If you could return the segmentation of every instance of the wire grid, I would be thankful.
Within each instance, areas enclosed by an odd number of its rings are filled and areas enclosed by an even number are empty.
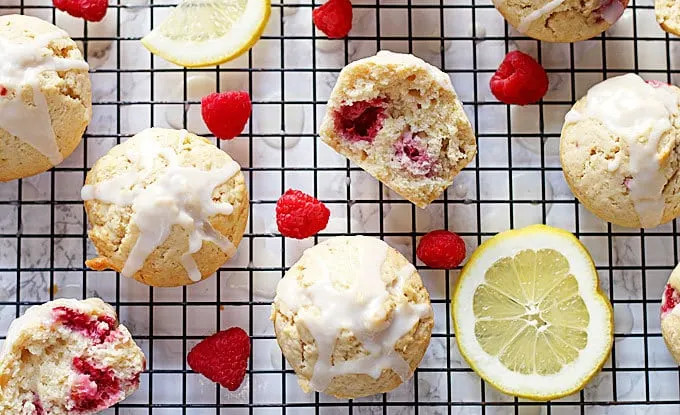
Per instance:
[[[678,255],[676,222],[646,232],[620,228],[599,222],[579,205],[565,188],[555,150],[562,117],[572,103],[598,80],[623,72],[639,72],[645,77],[678,83],[678,39],[642,27],[654,26],[652,3],[633,0],[624,23],[630,28],[574,45],[546,45],[519,35],[503,23],[488,0],[367,0],[355,2],[355,29],[349,39],[328,41],[310,26],[312,3],[273,3],[270,25],[258,45],[235,63],[216,68],[189,70],[172,66],[144,52],[137,40],[166,14],[170,4],[116,1],[109,9],[110,32],[96,30],[90,23],[75,27],[74,39],[82,42],[88,61],[106,61],[91,70],[94,90],[93,121],[80,148],[64,164],[33,178],[0,184],[0,336],[4,339],[9,322],[29,306],[62,296],[85,297],[96,295],[113,304],[147,355],[148,365],[140,391],[106,414],[399,413],[566,414],[625,413],[679,414],[678,369],[664,348],[657,322],[661,291]],[[506,397],[481,381],[459,357],[453,334],[449,298],[459,271],[434,271],[417,264],[431,295],[437,321],[430,349],[413,379],[389,394],[350,401],[335,400],[319,394],[303,395],[277,349],[267,317],[274,284],[305,248],[329,236],[358,233],[382,237],[415,262],[416,239],[429,230],[444,226],[464,236],[469,252],[496,232],[534,222],[553,224],[573,231],[592,251],[602,283],[614,306],[617,323],[612,359],[583,392],[546,404]],[[187,82],[198,73],[215,79],[215,90],[229,89],[231,80],[238,77],[253,96],[254,111],[245,134],[231,142],[217,142],[243,165],[251,197],[251,218],[237,258],[224,265],[215,277],[194,286],[168,290],[148,288],[111,272],[89,272],[82,262],[95,253],[86,236],[87,224],[78,193],[88,168],[107,149],[147,126],[163,124],[163,115],[179,108],[181,126],[200,131],[190,120],[199,102],[189,94]],[[449,73],[478,135],[479,154],[443,196],[424,212],[403,201],[352,164],[334,154],[318,141],[317,130],[331,85],[344,64],[384,48],[417,54]],[[186,352],[205,335],[236,324],[250,332],[254,349],[246,380],[240,390],[231,394],[190,371],[185,362]],[[505,53],[515,47],[532,52],[548,69],[553,87],[542,103],[521,108],[500,104],[489,95],[488,80]],[[310,241],[293,241],[282,238],[272,226],[275,200],[287,187],[299,187],[321,198],[333,211],[334,225]],[[0,14],[30,13],[63,26],[70,19],[43,2],[0,0]],[[290,108],[303,108],[312,126],[291,128]],[[322,45],[334,45],[332,64],[319,65]],[[260,130],[258,120],[273,121],[281,131]],[[180,97],[164,98],[163,91],[182,85]],[[295,91],[307,83],[312,96],[301,98]],[[548,55],[561,50],[564,60],[555,64]],[[578,63],[584,53],[600,64]],[[260,95],[256,87],[265,85],[273,95]],[[301,42],[311,47],[304,53],[293,46]],[[296,147],[286,149],[287,142],[300,139]],[[286,25],[291,14],[303,17]]]

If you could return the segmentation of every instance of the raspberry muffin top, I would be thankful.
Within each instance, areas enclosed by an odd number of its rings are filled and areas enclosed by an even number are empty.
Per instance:
[[[561,136],[560,153],[564,175],[573,193],[585,207],[602,219],[622,226],[652,228],[667,222],[680,215],[680,180],[677,174],[680,162],[680,88],[660,82],[646,82],[634,73],[608,79],[592,87],[584,98],[578,101],[566,116]]]
[[[598,35],[606,30],[620,18],[628,4],[628,0],[493,0],[495,6],[508,22],[520,32],[532,38],[552,42],[574,42],[591,38]]]
[[[49,23],[34,17],[19,15],[0,16],[0,181],[6,181],[41,173],[62,162],[79,144],[91,117],[91,87],[88,75],[88,67],[76,45],[66,32]]]
[[[305,251],[302,257],[286,274],[277,287],[277,294],[272,307],[272,317],[278,342],[284,355],[296,372],[301,388],[307,392],[314,390],[342,398],[353,398],[386,392],[395,388],[410,377],[422,358],[429,343],[433,322],[429,297],[414,266],[395,250],[379,239],[363,236],[331,238]]]
[[[205,139],[185,131],[154,128],[145,130],[112,149],[96,163],[88,175],[81,193],[91,227],[89,234],[100,256],[85,263],[94,270],[113,269],[146,284],[154,286],[178,286],[194,283],[210,276],[234,254],[245,229],[248,213],[248,194],[240,167],[230,156]]]

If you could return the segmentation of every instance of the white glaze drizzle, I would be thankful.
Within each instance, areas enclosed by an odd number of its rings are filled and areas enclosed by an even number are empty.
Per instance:
[[[574,123],[586,117],[598,120],[608,129],[627,143],[629,150],[629,160],[628,167],[631,178],[629,185],[630,194],[642,226],[646,228],[658,226],[662,219],[665,203],[662,192],[666,182],[665,176],[660,169],[658,147],[661,138],[665,132],[672,128],[672,119],[678,115],[679,96],[668,86],[661,84],[656,87],[648,84],[636,74],[629,74],[605,80],[591,88],[587,94],[585,112],[580,114],[573,108],[565,117],[565,123]],[[607,166],[615,169],[619,167],[617,163],[611,163]]]
[[[275,303],[285,312],[297,313],[297,320],[307,328],[315,339],[318,355],[310,385],[315,391],[325,391],[334,377],[349,374],[366,374],[375,379],[379,378],[383,370],[391,369],[405,381],[412,374],[409,365],[394,348],[398,340],[412,329],[421,318],[431,315],[431,307],[427,304],[416,304],[405,301],[399,302],[390,314],[385,306],[390,297],[403,298],[404,283],[416,269],[410,263],[397,272],[392,281],[384,281],[381,277],[381,270],[388,252],[388,245],[379,239],[363,236],[333,238],[307,250],[302,257],[307,257],[305,272],[301,282],[292,277],[284,277],[278,285]],[[332,354],[338,337],[342,330],[348,330],[359,340],[368,354],[352,360],[331,363]],[[340,264],[334,250],[351,241],[356,248],[356,258],[343,258]]]
[[[534,10],[527,15],[522,18],[517,28],[519,32],[524,33],[528,30],[530,25],[535,21],[545,15],[551,12],[562,4],[566,0],[552,0],[539,8]]]
[[[192,255],[201,249],[203,241],[213,242],[222,250],[231,256],[235,251],[234,245],[224,236],[215,230],[208,221],[210,217],[217,214],[231,215],[234,206],[226,202],[215,202],[212,197],[213,190],[231,178],[241,169],[234,160],[220,168],[206,170],[180,165],[179,157],[173,148],[163,147],[155,140],[154,129],[148,129],[138,134],[135,138],[140,143],[126,154],[132,164],[129,170],[109,180],[92,185],[85,185],[80,193],[83,200],[95,199],[120,206],[131,206],[133,213],[130,221],[139,229],[139,236],[126,261],[122,274],[130,277],[140,270],[149,254],[165,241],[169,235],[173,225],[178,225],[189,231],[189,249],[181,256],[181,262],[191,280],[196,282],[202,278]],[[178,137],[180,147],[183,135]]]
[[[85,61],[78,59],[70,59],[54,56],[48,47],[51,42],[59,39],[68,38],[68,34],[60,29],[49,33],[38,36],[34,39],[23,43],[15,43],[0,37],[0,86],[5,88],[7,94],[11,89],[15,95],[10,99],[0,96],[0,128],[26,142],[46,157],[54,166],[64,160],[59,150],[53,128],[46,99],[40,88],[40,75],[46,71],[88,70],[89,66]],[[27,105],[22,98],[22,91],[26,86],[32,90],[33,100],[33,105]]]

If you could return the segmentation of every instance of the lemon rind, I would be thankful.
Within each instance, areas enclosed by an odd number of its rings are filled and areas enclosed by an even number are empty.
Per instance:
[[[252,48],[262,35],[268,23],[271,13],[271,0],[251,1],[239,21],[242,25],[237,24],[224,36],[203,42],[170,40],[160,32],[157,28],[151,31],[148,35],[141,39],[141,43],[152,53],[174,64],[189,68],[195,68],[219,65],[237,58]],[[205,55],[205,51],[225,49],[223,44],[233,42],[234,46],[229,48],[229,53],[215,53],[211,55]],[[250,37],[241,40],[232,33],[253,33]],[[265,10],[261,16],[256,15],[251,17],[249,13],[261,11]],[[172,53],[166,53],[165,50],[172,50]],[[257,5],[251,9],[250,4]],[[256,21],[258,24],[248,24]]]
[[[488,383],[505,394],[538,401],[553,400],[570,395],[582,389],[602,368],[608,359],[613,343],[613,334],[614,326],[612,306],[600,286],[595,265],[585,246],[570,232],[544,225],[533,225],[521,229],[511,230],[500,233],[480,245],[463,268],[456,284],[452,301],[452,312],[456,341],[461,354],[475,372]],[[541,388],[523,389],[502,384],[484,369],[480,368],[478,362],[470,356],[470,352],[461,340],[459,323],[456,309],[461,291],[461,285],[470,270],[488,249],[505,242],[509,239],[524,235],[529,236],[538,233],[549,233],[555,236],[560,236],[581,252],[588,265],[589,270],[594,277],[592,286],[583,288],[579,287],[580,292],[587,288],[592,293],[592,299],[598,301],[602,309],[609,317],[606,325],[608,337],[606,345],[597,356],[593,356],[592,360],[596,362],[589,371],[584,371],[583,375],[576,379],[567,386],[548,390],[548,386],[557,386],[548,382],[539,382]],[[588,306],[596,306],[597,303],[592,303]],[[486,356],[491,359],[497,359],[493,356]],[[527,375],[514,374],[519,377]]]

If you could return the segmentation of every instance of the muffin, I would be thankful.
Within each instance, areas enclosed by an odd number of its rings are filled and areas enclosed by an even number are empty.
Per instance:
[[[66,32],[49,23],[34,17],[19,15],[0,16],[0,182],[31,176],[48,170],[61,162],[74,151],[80,142],[91,117],[91,87],[88,75],[88,67],[75,43]]]
[[[299,383],[304,392],[319,391],[340,398],[356,398],[390,391],[411,377],[428,347],[433,326],[432,312],[429,297],[414,266],[395,250],[379,239],[363,236],[343,236],[329,239],[305,251],[302,257],[285,275],[279,283],[272,307],[272,319],[278,343],[285,357],[297,374]]]
[[[321,139],[340,154],[345,156],[400,195],[423,209],[452,184],[453,179],[474,157],[476,150],[474,133],[447,75],[422,60],[411,55],[381,51],[377,55],[351,63],[342,70],[327,105],[327,111],[320,130]]]
[[[678,145],[680,138],[680,88],[655,81],[647,83],[636,74],[628,74],[606,80],[592,87],[584,98],[578,101],[566,115],[560,143],[560,157],[565,178],[575,196],[588,209],[603,220],[625,227],[636,228],[652,228],[667,222],[680,215],[680,178],[677,174],[680,161],[680,152]]]
[[[81,193],[91,227],[88,233],[100,257],[86,261],[86,265],[95,270],[112,269],[148,285],[169,287],[191,284],[210,276],[234,254],[245,230],[248,214],[248,193],[240,166],[228,155],[205,139],[183,130],[152,128],[143,131],[112,149],[96,163],[88,174]]]
[[[655,0],[654,7],[657,21],[666,32],[680,36],[680,3],[676,0]]]
[[[628,0],[539,0],[535,1],[519,0],[493,0],[496,9],[502,14],[506,21],[520,32],[535,39],[551,42],[574,42],[589,39],[598,35],[605,31],[620,18],[628,4]]]
[[[675,360],[680,364],[680,307],[676,307],[680,301],[680,265],[673,270],[664,291],[661,306],[661,330],[663,338],[669,351]]]
[[[97,297],[84,300],[62,299],[29,308],[24,315],[11,323],[0,357],[0,413],[28,415],[39,414],[63,415],[70,414],[95,414],[121,401],[138,389],[141,373],[145,367],[145,357],[125,326],[119,324],[114,310]]]

